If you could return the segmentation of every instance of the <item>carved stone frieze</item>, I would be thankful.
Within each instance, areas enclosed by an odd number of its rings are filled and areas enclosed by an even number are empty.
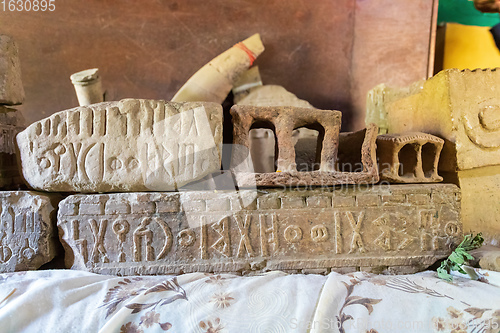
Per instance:
[[[298,271],[341,271],[346,268],[407,273],[426,268],[438,259],[448,255],[451,247],[462,240],[460,216],[460,193],[456,186],[448,184],[423,184],[424,185],[359,186],[333,190],[325,188],[305,191],[298,190],[238,191],[158,193],[132,193],[88,195],[72,195],[60,203],[58,217],[60,236],[66,251],[66,267],[106,274],[126,275],[143,274],[164,274],[192,272],[240,272],[245,273],[273,270]]]

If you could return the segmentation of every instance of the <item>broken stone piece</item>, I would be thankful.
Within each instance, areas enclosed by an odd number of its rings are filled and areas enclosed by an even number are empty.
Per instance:
[[[379,160],[379,168],[380,178],[391,182],[402,183],[417,183],[440,182],[444,179],[438,175],[438,166],[440,154],[444,143],[444,140],[429,134],[414,132],[414,133],[378,135],[377,140],[377,156]]]
[[[315,108],[308,102],[301,99],[281,86],[275,85],[262,85],[260,77],[254,73],[259,69],[255,66],[245,73],[245,77],[240,78],[240,86],[233,88],[235,104],[241,105],[264,106],[289,106],[309,108]],[[262,128],[255,128],[250,131],[250,151],[254,165],[254,172],[259,173],[274,172],[275,168],[274,162],[275,148],[275,142],[273,130]],[[296,153],[296,162],[298,171],[309,171],[313,169],[311,166],[316,162],[316,148],[319,132],[305,127],[293,130],[292,136]],[[247,86],[248,90],[240,91]]]
[[[179,90],[172,99],[173,102],[200,101],[214,102],[221,104],[225,99],[242,73],[246,71],[253,63],[258,56],[265,50],[259,34],[255,34],[250,37],[238,43],[212,60],[196,72]]]
[[[488,253],[487,253],[480,259],[479,264],[481,268],[494,271],[500,272],[500,249],[496,251],[492,251]]]
[[[497,246],[485,245],[479,248],[468,252],[474,257],[474,261],[470,262],[471,266],[476,266],[477,262],[482,269],[495,271],[500,272],[500,248]]]
[[[371,125],[364,134],[357,172],[343,172],[338,170],[338,158],[340,122],[341,113],[337,111],[290,107],[263,107],[236,105],[231,108],[234,129],[233,140],[234,144],[231,169],[235,175],[237,185],[241,187],[256,186],[290,186],[303,185],[322,186],[363,182],[370,182],[374,183],[378,181],[378,172],[375,153],[375,143],[377,128]],[[274,131],[276,138],[275,159],[277,168],[275,172],[259,173],[254,172],[252,160],[248,158],[249,141],[249,131],[254,128],[266,128]],[[292,136],[293,130],[302,127],[314,129],[319,133],[317,141],[316,156],[316,162],[313,170],[303,171],[297,171],[296,155]]]
[[[458,187],[450,184],[418,184],[420,185],[366,186],[345,187],[341,189],[292,190],[270,189],[265,191],[198,191],[171,193],[137,193],[74,195],[67,198],[59,204],[58,223],[61,240],[66,251],[66,267],[98,273],[119,275],[176,274],[191,272],[239,272],[243,274],[273,270],[331,272],[329,270],[362,269],[377,272],[408,273],[425,269],[439,258],[446,257],[462,239],[460,216],[460,197]]]
[[[286,90],[284,87],[276,85],[262,85],[250,89],[248,94],[236,103],[239,105],[264,106],[292,106],[306,108],[315,108],[308,101],[300,99],[294,94]]]
[[[220,169],[221,160],[220,153],[222,138],[222,108],[219,104],[200,102],[178,103],[150,100],[127,99],[117,102],[106,102],[59,112],[30,126],[16,137],[21,155],[23,175],[31,187],[39,190],[73,192],[145,191],[166,191],[175,190]]]
[[[0,273],[37,269],[42,265],[52,260],[56,256],[57,232],[55,226],[55,209],[57,206],[58,196],[50,196],[34,192],[22,191],[0,191],[0,215],[1,219],[0,230]]]
[[[11,37],[4,35],[0,35],[0,104],[9,105],[15,105],[22,104],[25,98],[25,94],[21,78],[21,72],[17,46]]]
[[[20,111],[13,109],[0,106],[0,189],[10,189],[19,188],[23,183],[17,160],[17,156],[15,144],[15,138],[18,133],[24,129],[25,121]]]
[[[72,74],[70,78],[75,88],[76,93],[78,100],[80,106],[84,106],[92,104],[99,103],[104,101],[104,97],[101,80],[99,74],[99,70],[96,68],[82,71]]]
[[[407,87],[389,87],[383,83],[376,86],[368,92],[367,99],[365,123],[367,124],[375,123],[379,128],[379,134],[385,134],[388,132],[387,113],[386,107],[392,102],[417,93],[422,90],[425,80],[420,80]]]

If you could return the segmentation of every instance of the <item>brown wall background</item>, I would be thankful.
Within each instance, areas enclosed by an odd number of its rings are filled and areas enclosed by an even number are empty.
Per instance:
[[[363,128],[365,97],[367,90],[379,83],[386,82],[396,85],[406,85],[427,76],[434,0],[265,0],[209,0],[143,0],[139,1],[113,0],[55,0],[56,10],[52,12],[0,12],[0,33],[14,36],[20,49],[23,82],[26,90],[26,102],[20,108],[29,122],[41,119],[55,112],[77,106],[77,100],[69,78],[72,73],[89,68],[99,67],[108,100],[117,100],[128,97],[169,100],[190,76],[211,59],[236,43],[259,31],[266,49],[256,61],[265,84],[279,84],[319,108],[343,110],[344,130]]]

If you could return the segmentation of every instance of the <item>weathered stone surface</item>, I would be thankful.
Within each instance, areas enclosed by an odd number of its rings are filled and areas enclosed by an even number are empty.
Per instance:
[[[485,240],[485,244],[500,245],[500,165],[472,169],[470,170],[458,171],[458,176],[462,194],[462,205],[461,209],[464,228],[464,233],[475,233],[482,232]]]
[[[20,63],[18,55],[18,50],[17,46],[10,36],[0,35],[0,104],[9,105],[15,105],[20,104],[24,101],[25,95],[24,89],[22,84],[21,75]]]
[[[500,272],[500,247],[488,245],[485,245],[479,248],[468,252],[474,257],[474,260],[470,262],[471,266],[476,266],[477,263],[481,268]]]
[[[455,154],[456,164],[451,160],[441,166],[450,171],[471,169],[477,167],[500,164],[500,97],[498,91],[500,87],[500,71],[495,69],[475,70],[465,70],[449,69],[441,72],[424,83],[422,90],[416,90],[414,94],[403,98],[394,100],[385,105],[386,116],[389,133],[402,133],[415,131],[433,134],[449,141],[445,145],[445,150],[450,148]]]
[[[362,182],[369,182],[374,183],[378,181],[378,171],[375,153],[375,143],[377,128],[371,125],[366,131],[359,156],[361,167],[360,172],[346,172],[338,171],[338,160],[340,121],[341,113],[337,111],[290,107],[262,107],[234,105],[231,110],[233,118],[234,131],[233,138],[234,145],[231,168],[236,178],[237,185],[241,187],[252,186],[266,186],[325,185],[348,184]],[[258,173],[254,172],[253,164],[248,153],[250,144],[249,133],[252,128],[267,128],[274,131],[276,138],[276,172]],[[311,171],[297,171],[296,155],[292,137],[293,130],[302,127],[314,129],[319,133],[316,152],[316,168]]]
[[[275,85],[263,85],[258,74],[258,68],[255,66],[242,76],[240,86],[233,88],[234,98],[235,104],[241,105],[264,106],[281,106],[309,108],[315,108],[308,102],[301,99],[281,86]],[[249,137],[249,145],[255,173],[261,173],[274,172],[275,168],[275,143],[274,134],[272,130],[264,128],[255,128],[250,130]],[[316,161],[317,140],[319,135],[318,131],[304,127],[293,130],[292,137],[296,154],[295,159],[298,171],[310,171],[314,170],[313,165]]]
[[[417,93],[421,91],[423,87],[424,80],[413,83],[413,84],[407,87],[389,87],[383,83],[376,86],[369,91],[367,95],[366,106],[365,124],[367,125],[373,123],[377,124],[379,128],[379,134],[385,134],[388,132],[387,113],[386,106],[392,102]]]
[[[0,188],[5,189],[13,189],[20,186],[23,183],[17,161],[15,142],[15,137],[20,131],[24,130],[25,121],[22,115],[19,111],[1,106],[0,107]]]
[[[34,123],[17,136],[22,162],[23,174],[27,182],[35,189],[50,191],[79,191],[86,192],[174,190],[220,169],[220,152],[222,140],[222,108],[219,104],[199,102],[179,103],[149,100],[126,99],[118,102],[106,102],[59,112],[39,122]]]
[[[377,156],[379,160],[379,171],[381,179],[399,183],[418,183],[439,182],[443,180],[438,174],[438,166],[440,154],[445,140],[426,133],[412,132],[414,133],[396,134],[386,134],[377,136]]]
[[[479,263],[481,268],[495,271],[500,272],[500,249],[495,250],[497,251],[491,251],[487,253],[484,254]]]
[[[0,273],[36,269],[53,259],[56,254],[57,234],[55,226],[55,209],[57,205],[59,197],[52,195],[50,196],[34,192],[22,191],[0,191]]]
[[[60,237],[66,250],[66,267],[107,274],[127,275],[138,274],[165,274],[200,271],[209,272],[243,272],[274,270],[339,270],[350,267],[381,271],[406,272],[426,268],[437,259],[449,255],[451,245],[457,245],[462,239],[460,216],[460,195],[457,187],[449,184],[422,185],[360,186],[339,189],[250,191],[228,192],[131,193],[70,196],[59,204],[58,222]]]
[[[453,181],[460,185],[462,192],[462,218],[465,232],[482,232],[487,243],[498,242],[500,238],[500,172],[500,70],[496,69],[472,70],[449,69],[441,72],[425,82],[421,90],[416,90],[410,95],[400,99],[390,100],[384,107],[386,121],[389,133],[401,133],[417,131],[433,134],[445,140],[439,165],[440,174],[448,181]]]

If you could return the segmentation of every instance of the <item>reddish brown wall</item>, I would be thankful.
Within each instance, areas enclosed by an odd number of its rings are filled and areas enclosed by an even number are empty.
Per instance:
[[[396,83],[416,80],[426,75],[427,55],[431,0],[405,0],[399,1],[377,0],[265,0],[242,1],[160,0],[122,1],[114,0],[55,0],[56,8],[54,12],[0,12],[0,33],[14,36],[20,48],[23,77],[27,99],[22,109],[28,121],[36,121],[54,112],[76,106],[77,102],[69,77],[72,73],[88,68],[99,67],[110,101],[127,97],[162,99],[168,100],[197,69],[232,45],[256,32],[260,33],[267,49],[256,62],[260,68],[264,83],[281,85],[320,108],[341,110],[352,127],[360,127],[366,90],[375,84],[389,80]],[[410,64],[414,70],[404,72],[406,64]],[[379,21],[376,15],[381,15],[385,18]],[[350,66],[353,58],[356,66]]]

